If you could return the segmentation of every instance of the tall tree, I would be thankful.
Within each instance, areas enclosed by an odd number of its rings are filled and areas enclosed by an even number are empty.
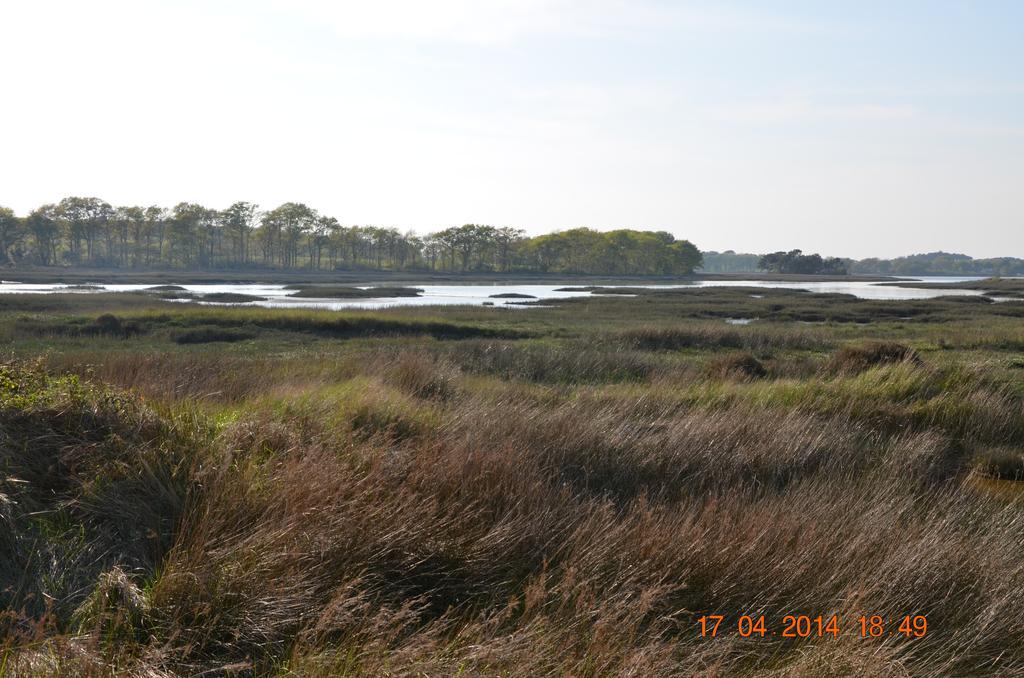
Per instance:
[[[46,266],[56,262],[59,236],[59,228],[56,216],[56,205],[48,204],[33,210],[26,219],[26,226],[32,237],[34,251],[38,261],[41,265]]]
[[[113,213],[113,208],[107,203],[97,198],[67,197],[59,202],[56,209],[69,244],[69,259],[74,262],[86,261],[91,264],[96,263],[96,244],[102,232]],[[85,253],[81,252],[83,239],[85,243]]]
[[[157,206],[150,206],[145,209],[144,216],[145,221],[143,231],[145,239],[144,254],[145,264],[150,265],[154,263],[166,264],[163,252],[167,236],[168,212],[164,208]]]
[[[16,216],[12,209],[6,207],[0,206],[0,262],[9,263],[14,264],[12,249],[19,244],[24,234],[22,221]]]
[[[258,224],[258,206],[248,202],[236,202],[221,213],[221,219],[231,247],[232,261],[237,264],[243,264],[248,263],[251,234]]]
[[[511,268],[514,249],[524,239],[524,231],[510,227],[502,227],[494,230],[494,238],[496,246],[497,262],[499,267],[502,272],[508,272]]]
[[[205,267],[212,264],[211,247],[215,239],[214,231],[217,227],[217,215],[215,211],[198,204],[182,202],[175,206],[170,219],[168,236],[170,247],[169,259],[172,264],[175,260],[183,265]]]
[[[263,228],[267,229],[272,237],[270,241],[272,245],[276,242],[280,265],[285,268],[296,267],[300,241],[310,230],[318,215],[315,211],[302,203],[285,203],[265,214],[261,222]],[[273,257],[273,249],[271,255],[271,264]]]

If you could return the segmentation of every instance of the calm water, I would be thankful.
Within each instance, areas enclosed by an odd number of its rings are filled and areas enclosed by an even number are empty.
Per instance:
[[[555,291],[561,287],[578,286],[574,283],[546,285],[492,284],[466,285],[442,285],[406,283],[407,287],[417,287],[424,291],[420,297],[345,300],[292,298],[293,290],[285,289],[283,285],[261,284],[185,284],[180,286],[191,292],[200,293],[230,292],[258,296],[263,299],[246,305],[269,307],[342,309],[360,308],[372,309],[396,306],[462,305],[492,304],[496,307],[523,308],[522,302],[534,299],[496,299],[489,296],[504,293],[528,294],[539,300],[592,296],[590,292],[573,292]],[[981,293],[973,290],[940,290],[894,287],[860,281],[789,282],[745,280],[705,281],[675,285],[626,285],[617,287],[641,287],[653,289],[674,289],[690,287],[750,287],[800,289],[818,293],[843,293],[866,299],[886,299],[890,300],[923,299],[946,295],[977,295]],[[149,288],[154,285],[90,283],[100,289],[79,289],[63,284],[33,284],[1,281],[0,294],[31,293],[82,293],[137,291]],[[910,279],[923,282],[956,282],[983,279],[979,277],[930,277]]]

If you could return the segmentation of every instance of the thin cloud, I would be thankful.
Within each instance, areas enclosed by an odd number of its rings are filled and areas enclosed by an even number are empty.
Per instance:
[[[740,106],[717,108],[713,110],[713,118],[728,122],[766,124],[784,124],[826,122],[857,122],[904,121],[916,119],[919,115],[917,110],[913,107],[902,105],[870,104],[838,105],[827,105],[803,101],[780,101]]]
[[[331,27],[339,36],[355,40],[399,40],[484,46],[507,45],[538,36],[580,36],[603,37],[639,35],[655,30],[694,30],[723,32],[794,33],[835,33],[838,27],[748,9],[700,3],[666,6],[650,2],[603,0],[584,2],[573,0],[454,0],[377,0],[373,2],[331,2],[324,0],[273,0],[272,6],[283,13],[301,13],[313,22]]]

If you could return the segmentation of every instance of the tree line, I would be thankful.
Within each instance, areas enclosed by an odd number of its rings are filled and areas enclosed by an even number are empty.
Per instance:
[[[802,250],[796,249],[789,251],[779,251],[766,254],[738,253],[732,250],[704,252],[701,269],[702,273],[723,273],[727,274],[760,273],[766,272],[771,273],[832,275],[848,275],[853,260],[834,257],[823,257],[819,254],[804,254]]]
[[[750,273],[767,271],[782,272],[812,272],[830,274],[838,274],[840,263],[849,274],[865,275],[918,276],[936,275],[991,276],[1024,276],[1024,259],[1012,257],[974,258],[964,254],[941,252],[922,253],[890,259],[870,258],[857,260],[849,258],[823,258],[816,255],[802,255],[791,257],[785,252],[778,252],[767,255],[743,253],[728,250],[723,252],[711,251],[704,252],[701,271],[707,273]]]
[[[846,275],[848,272],[846,264],[842,259],[834,257],[824,258],[816,253],[807,255],[797,248],[788,252],[780,251],[763,255],[758,259],[758,266],[760,270],[776,273],[799,274],[837,275]]]
[[[1012,257],[980,258],[976,259],[964,254],[950,253],[938,251],[890,259],[870,258],[851,262],[850,269],[852,273],[905,276],[950,275],[979,276],[1024,276],[1024,259]]]
[[[0,205],[0,265],[78,266],[145,269],[163,268],[193,269],[268,268],[295,270],[409,270],[461,272],[527,272],[611,275],[674,275],[691,273],[701,265],[701,252],[691,243],[666,232],[625,229],[603,232],[582,227],[529,238],[522,229],[474,224],[460,225],[422,236],[411,231],[371,226],[345,225],[301,203],[289,202],[267,211],[250,202],[237,202],[222,211],[183,201],[170,209],[158,206],[115,207],[98,198],[68,197],[57,203],[40,206],[22,218]]]

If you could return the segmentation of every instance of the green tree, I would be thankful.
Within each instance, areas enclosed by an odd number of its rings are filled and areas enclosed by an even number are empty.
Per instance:
[[[763,255],[758,262],[758,267],[762,270],[776,273],[797,274],[837,274],[842,275],[847,273],[846,265],[842,260],[835,258],[824,259],[818,254],[805,255],[798,249],[787,252],[779,251]]]
[[[128,265],[130,256],[136,266],[140,255],[141,242],[145,219],[145,210],[141,207],[132,207],[119,207],[115,209],[113,217],[107,228],[107,247],[108,263],[124,266]],[[116,262],[113,256],[113,250],[115,237],[116,239]]]
[[[24,230],[22,221],[16,216],[12,209],[6,207],[0,206],[0,260],[12,264],[14,263],[13,254],[13,250],[21,241],[24,235]]]
[[[679,240],[674,242],[670,246],[674,259],[674,272],[686,274],[690,274],[703,265],[703,256],[699,249],[692,243],[687,240]]]
[[[33,210],[26,219],[27,230],[32,235],[33,247],[37,260],[41,265],[46,266],[57,261],[57,250],[60,230],[56,219],[56,205],[48,204]]]
[[[258,205],[243,201],[234,203],[220,214],[222,225],[230,243],[231,259],[235,264],[246,264],[249,260],[249,251],[251,236],[257,224]]]
[[[309,268],[320,269],[321,265],[321,260],[323,251],[330,241],[332,233],[340,226],[334,217],[317,216],[310,222],[307,240],[309,251]]]
[[[67,256],[69,261],[95,263],[96,244],[103,229],[113,213],[113,208],[107,203],[97,198],[68,197],[61,200],[55,208],[69,246]],[[84,253],[81,245],[85,242]]]
[[[501,271],[506,272],[510,271],[513,264],[513,257],[518,245],[523,241],[525,233],[520,229],[516,229],[511,227],[501,227],[494,230],[494,239],[496,247],[497,263]]]
[[[181,202],[174,207],[169,222],[168,237],[170,249],[168,263],[172,265],[176,263],[185,266],[194,266],[205,267],[212,264],[211,249],[215,240],[214,233],[217,222],[217,212],[198,204]]]

